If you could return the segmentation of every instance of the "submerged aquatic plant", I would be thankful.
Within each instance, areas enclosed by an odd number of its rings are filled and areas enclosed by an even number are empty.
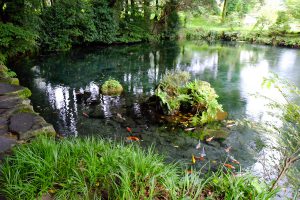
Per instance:
[[[117,80],[113,79],[110,79],[106,81],[105,82],[102,86],[101,88],[101,92],[106,95],[118,95],[122,93],[123,92],[123,88],[121,84]]]
[[[208,82],[203,81],[199,80],[189,81],[191,75],[187,72],[181,71],[176,71],[172,73],[170,71],[165,75],[159,84],[156,90],[156,95],[160,100],[162,104],[162,107],[166,106],[167,110],[163,112],[166,114],[172,115],[178,112],[185,112],[194,113],[190,121],[193,126],[200,125],[217,120],[217,113],[223,111],[222,107],[217,100],[218,96],[215,91]]]

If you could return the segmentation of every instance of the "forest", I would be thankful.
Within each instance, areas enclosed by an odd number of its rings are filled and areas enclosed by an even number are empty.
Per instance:
[[[226,40],[242,40],[270,44],[292,46],[299,46],[299,37],[300,4],[299,0],[276,1],[278,5],[272,1],[254,0],[249,1],[243,0],[172,0],[168,1],[162,0],[145,0],[141,1],[133,0],[0,0],[0,62],[5,63],[9,57],[41,51],[65,51],[75,46],[104,45],[116,43],[132,43],[146,41],[173,40],[183,38],[189,39]]]

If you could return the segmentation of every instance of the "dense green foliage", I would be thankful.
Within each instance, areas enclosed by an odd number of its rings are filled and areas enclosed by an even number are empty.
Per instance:
[[[4,24],[0,22],[0,64],[4,64],[6,61],[7,57],[11,56],[15,56],[19,54],[23,54],[29,51],[33,51],[36,47],[36,39],[39,37],[31,31],[18,26],[13,25],[12,23],[8,23]]]
[[[79,0],[75,1],[65,0],[60,0],[52,6],[45,8],[41,16],[42,22],[42,32],[40,37],[40,41],[43,47],[50,50],[65,50],[70,49],[73,45],[77,45],[94,42],[99,43],[111,43],[116,40],[117,28],[116,20],[114,19],[113,12],[108,6],[108,2],[103,0],[87,2]]]
[[[14,148],[12,156],[8,157],[1,167],[0,188],[0,193],[5,195],[9,199],[40,199],[52,197],[56,199],[164,199],[198,199],[202,198],[217,199],[231,199],[235,198],[244,199],[270,199],[276,192],[267,192],[265,183],[260,183],[258,179],[248,174],[239,176],[235,176],[230,172],[226,173],[221,170],[216,173],[208,173],[204,176],[199,172],[194,171],[190,174],[185,172],[176,164],[165,164],[162,157],[156,154],[152,150],[144,151],[134,145],[124,145],[98,139],[63,139],[57,142],[54,138],[39,137],[30,143]]]
[[[162,104],[166,105],[167,109],[166,113],[171,115],[181,111],[189,112],[193,114],[192,123],[194,126],[198,125],[202,125],[209,122],[215,121],[219,111],[223,111],[221,106],[217,100],[218,96],[215,91],[208,82],[198,80],[190,81],[189,83],[190,76],[191,75],[187,72],[178,71],[173,73],[169,72],[165,75],[159,84],[155,92],[157,97],[161,100]]]
[[[38,47],[44,51],[56,51],[67,50],[76,45],[104,44],[138,42],[164,38],[176,38],[177,33],[180,24],[177,12],[178,8],[178,2],[174,0],[168,1],[139,1],[131,0],[130,2],[126,0],[111,1],[103,0],[59,0],[55,1],[37,0],[18,0],[14,1],[6,0],[0,0],[0,23],[1,27],[0,38],[0,46],[1,52],[0,57],[0,61],[4,63],[8,56],[13,56],[27,52],[31,52]],[[155,3],[155,8],[150,5]]]

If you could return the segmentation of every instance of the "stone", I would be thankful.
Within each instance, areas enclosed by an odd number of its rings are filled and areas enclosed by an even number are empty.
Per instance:
[[[27,98],[31,96],[31,92],[28,88],[17,85],[13,85],[5,83],[0,83],[0,96],[3,95],[17,95],[21,98],[23,99]]]
[[[226,112],[218,111],[217,114],[217,118],[216,116],[217,120],[221,121],[226,119],[228,117],[228,113]]]
[[[12,115],[10,119],[9,130],[10,132],[18,134],[18,138],[21,139],[26,139],[42,134],[48,135],[55,136],[55,131],[52,125],[48,124],[42,117],[34,113],[18,113],[13,115]]]
[[[10,93],[18,91],[25,89],[25,87],[14,85],[9,84],[5,83],[0,83],[0,95],[3,95],[7,93]]]
[[[20,99],[7,99],[9,100],[0,101],[0,108],[5,109],[13,108],[14,107],[18,104],[21,103]]]
[[[4,118],[5,117],[0,117],[0,135],[4,135],[4,134],[8,133],[8,124],[7,126],[8,122],[8,119]]]
[[[229,135],[229,131],[225,129],[221,129],[223,128],[219,129],[206,129],[205,131],[205,135],[209,135],[207,137],[215,136],[213,137],[216,139],[226,139]]]
[[[19,137],[20,140],[24,140],[40,135],[44,135],[53,136],[53,138],[56,134],[56,132],[52,125],[47,123],[44,121],[45,123],[46,124],[41,124],[41,128],[37,129],[34,130],[34,129],[21,134]],[[39,117],[43,120],[45,120],[41,117]]]
[[[9,148],[10,150],[12,146],[16,144],[16,140],[14,139],[4,137],[0,137],[0,153],[3,153],[9,150]]]
[[[24,133],[30,130],[32,127],[34,123],[36,115],[31,113],[18,113],[12,116],[11,116],[10,120],[9,129],[11,132],[19,134]]]

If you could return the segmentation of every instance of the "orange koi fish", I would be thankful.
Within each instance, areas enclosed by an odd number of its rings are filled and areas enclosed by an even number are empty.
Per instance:
[[[130,127],[126,127],[126,130],[131,133],[132,133],[132,129]]]
[[[236,164],[240,164],[240,162],[236,160],[233,156],[228,155],[229,158],[231,162],[232,162]]]
[[[224,166],[230,169],[234,169],[236,168],[232,165],[230,164],[226,164],[225,162]]]
[[[240,164],[240,162],[235,159],[231,161],[236,164]]]
[[[204,159],[204,157],[202,156],[198,156],[200,157],[195,156],[195,159],[198,160],[203,161]]]
[[[137,141],[141,140],[137,137],[133,136],[130,136],[126,137],[126,140],[131,141]]]

